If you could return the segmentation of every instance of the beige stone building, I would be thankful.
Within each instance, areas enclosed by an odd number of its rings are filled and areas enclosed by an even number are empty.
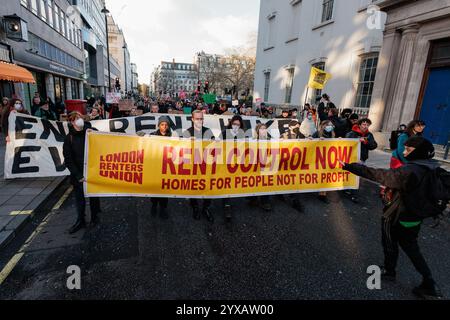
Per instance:
[[[370,113],[370,118],[374,121],[373,129],[376,133],[378,140],[382,146],[389,145],[388,138],[390,131],[395,129],[401,124],[405,124],[414,119],[421,119],[427,122],[426,137],[430,139],[436,144],[446,144],[449,139],[450,129],[450,0],[379,0],[375,2],[387,15],[383,44],[379,59]]]

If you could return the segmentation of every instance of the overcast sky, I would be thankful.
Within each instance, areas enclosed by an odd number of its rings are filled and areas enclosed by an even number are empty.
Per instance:
[[[137,64],[140,83],[149,83],[152,70],[163,60],[171,61],[174,57],[177,61],[193,63],[195,53],[202,50],[208,53],[223,53],[224,49],[245,44],[250,34],[258,31],[259,0],[116,0],[106,0],[106,4],[116,22],[124,32],[130,53],[132,62]]]

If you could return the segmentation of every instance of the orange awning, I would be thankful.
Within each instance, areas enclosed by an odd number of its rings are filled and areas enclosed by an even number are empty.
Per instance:
[[[27,83],[35,83],[35,81],[31,73],[26,69],[17,65],[9,63],[4,62],[0,62],[0,80],[4,80],[9,81]]]

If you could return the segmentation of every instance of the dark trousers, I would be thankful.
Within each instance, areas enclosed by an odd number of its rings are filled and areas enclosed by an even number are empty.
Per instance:
[[[210,207],[211,203],[211,199],[204,199],[203,202],[203,208],[205,208],[205,209]],[[190,199],[191,206],[194,208],[195,207],[199,207],[199,203],[198,199]]]
[[[74,188],[74,190],[76,201],[76,207],[79,221],[80,220],[84,220],[85,218],[85,213],[86,201],[83,188],[83,184],[78,182],[74,183],[74,181],[72,184]],[[90,198],[91,219],[97,216],[100,211],[100,199],[98,198]]]
[[[166,209],[168,205],[168,199],[166,198],[152,198],[151,201],[153,206],[157,206],[159,204],[161,208],[162,208]]]
[[[422,275],[424,279],[432,280],[432,274],[420,250],[418,243],[418,237],[420,230],[420,225],[412,228],[407,228],[398,223],[393,224],[390,220],[383,218],[382,221],[382,239],[385,258],[385,268],[389,271],[395,271],[397,265],[399,254],[399,246],[404,251],[411,261],[418,272]]]

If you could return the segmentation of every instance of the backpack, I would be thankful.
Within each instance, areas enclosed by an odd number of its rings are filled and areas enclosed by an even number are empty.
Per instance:
[[[392,131],[391,134],[391,136],[389,140],[390,142],[390,149],[393,150],[397,150],[398,148],[398,142],[400,135],[404,132],[398,131]]]
[[[425,172],[421,182],[421,189],[428,191],[423,196],[423,200],[418,205],[418,212],[421,218],[437,218],[443,214],[447,207],[450,201],[450,172],[440,168],[433,170],[428,170]]]

